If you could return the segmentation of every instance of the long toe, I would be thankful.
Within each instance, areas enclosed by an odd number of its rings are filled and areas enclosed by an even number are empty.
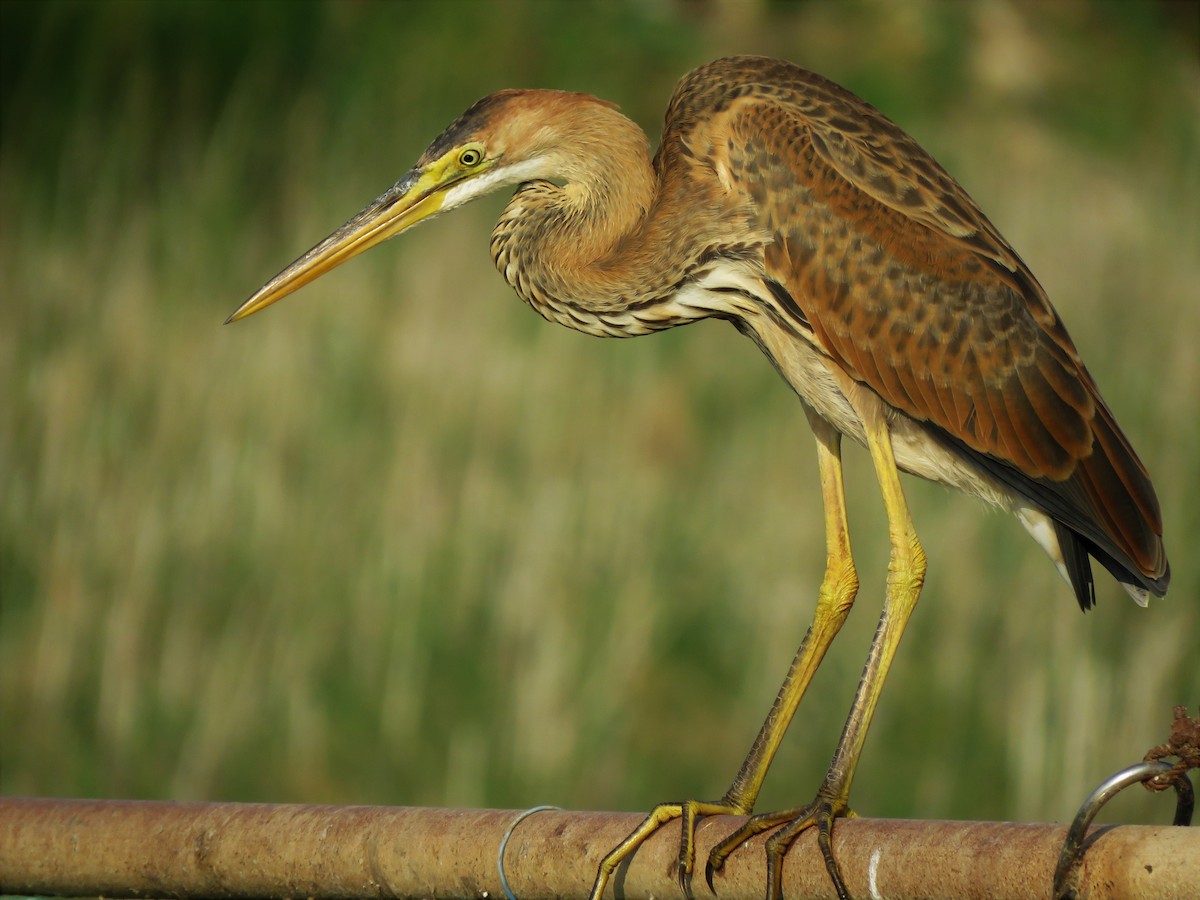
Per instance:
[[[615,870],[636,852],[647,839],[668,823],[676,819],[681,819],[680,849],[677,866],[677,879],[684,894],[690,900],[693,896],[691,885],[695,859],[695,830],[699,820],[707,816],[745,814],[745,810],[733,806],[725,801],[708,802],[691,800],[658,804],[634,831],[604,857],[599,866],[589,900],[600,900]]]
[[[782,873],[784,860],[789,850],[802,833],[814,826],[818,829],[817,841],[828,873],[840,900],[849,900],[849,893],[832,850],[832,835],[835,820],[848,814],[843,805],[819,796],[813,803],[769,838],[766,843],[768,878],[767,900],[783,900]]]
[[[709,855],[706,867],[706,880],[710,889],[715,893],[713,876],[722,869],[727,859],[740,847],[754,837],[773,828],[792,822],[806,813],[807,807],[760,814],[749,817],[745,822],[713,848]]]
[[[752,816],[713,848],[709,855],[705,871],[706,880],[711,892],[716,893],[714,878],[734,852],[752,838],[773,828],[780,829],[769,837],[765,845],[767,869],[766,897],[770,900],[782,900],[782,876],[784,859],[792,846],[803,832],[813,827],[818,828],[818,842],[827,870],[840,898],[848,898],[849,894],[832,851],[832,832],[836,819],[853,815],[844,802],[819,796],[806,806]]]

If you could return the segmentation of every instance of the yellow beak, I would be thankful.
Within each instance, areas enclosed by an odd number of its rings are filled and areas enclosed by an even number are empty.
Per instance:
[[[366,250],[434,215],[441,209],[447,180],[441,166],[434,166],[431,171],[414,170],[357,215],[284,269],[251,296],[227,319],[226,323],[244,318],[272,304]]]

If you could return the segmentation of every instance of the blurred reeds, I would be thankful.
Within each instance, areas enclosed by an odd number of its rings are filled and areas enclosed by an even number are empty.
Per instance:
[[[504,198],[478,204],[359,259],[269,313],[225,329],[219,323],[254,287],[400,176],[430,138],[475,97],[507,85],[585,90],[618,101],[656,140],[661,113],[679,74],[730,51],[783,55],[847,84],[897,119],[954,172],[1038,274],[1160,489],[1174,574],[1171,595],[1140,611],[1102,574],[1098,610],[1082,616],[1052,567],[1014,522],[923,483],[907,485],[931,567],[928,585],[890,680],[856,783],[857,808],[874,815],[1062,820],[1093,784],[1164,738],[1173,705],[1200,701],[1200,579],[1193,549],[1200,540],[1200,77],[1187,36],[1193,5],[1130,3],[563,4],[512,0],[495,4],[4,3],[0,168],[0,791],[7,794],[638,809],[668,797],[719,795],[748,747],[807,623],[824,558],[813,445],[797,404],[750,343],[715,322],[636,341],[600,341],[544,324],[513,298],[487,261],[487,232]],[[864,588],[768,779],[761,808],[807,800],[829,761],[879,608],[887,534],[868,459],[848,447],[850,509]],[[1164,822],[1164,800],[1128,797],[1114,816]]]

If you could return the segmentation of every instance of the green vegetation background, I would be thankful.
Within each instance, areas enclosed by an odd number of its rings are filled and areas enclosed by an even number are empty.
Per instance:
[[[1200,86],[1196,5],[1139,2],[715,3],[361,3],[3,3],[0,161],[0,792],[13,794],[260,801],[643,809],[662,799],[721,794],[749,745],[806,625],[824,559],[814,452],[799,406],[751,344],[717,322],[636,341],[600,341],[545,324],[516,301],[488,262],[487,235],[504,198],[482,202],[373,252],[263,315],[227,328],[220,322],[255,287],[397,179],[439,130],[476,97],[506,86],[557,86],[613,98],[656,139],[674,80],[699,62],[737,51],[785,56],[844,83],[896,118],[954,172],[1038,273],[1160,489],[1175,577],[1170,596],[1141,611],[1101,571],[1098,609],[1083,616],[1050,564],[1013,521],[925,484],[908,484],[931,573],[866,748],[854,800],[865,815],[1063,820],[1095,783],[1164,739],[1173,704],[1200,701],[1200,361]],[[870,463],[857,447],[846,449],[852,519],[863,584],[857,607],[804,704],[768,782],[761,809],[809,799],[837,740],[880,605],[887,539]],[[1120,800],[1117,818],[1166,822],[1171,801],[1138,794]]]

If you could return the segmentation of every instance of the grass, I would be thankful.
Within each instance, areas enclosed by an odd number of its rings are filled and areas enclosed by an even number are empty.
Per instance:
[[[644,340],[607,343],[546,325],[518,304],[488,264],[486,235],[503,199],[464,210],[355,261],[271,312],[225,329],[218,323],[255,286],[397,178],[438,129],[477,95],[518,83],[586,90],[617,100],[653,134],[675,78],[702,60],[738,49],[787,56],[848,84],[890,112],[950,166],[1039,275],[1160,489],[1174,573],[1171,595],[1142,612],[1104,579],[1098,610],[1083,617],[1051,566],[1014,523],[926,484],[907,484],[931,573],[868,742],[854,797],[864,814],[1063,820],[1095,783],[1164,738],[1173,705],[1199,698],[1200,574],[1189,548],[1200,542],[1200,301],[1200,170],[1195,61],[1150,5],[937,5],[890,12],[870,4],[763,5],[739,33],[720,14],[511,1],[488,17],[470,4],[209,5],[192,3],[4,5],[0,235],[0,789],[4,794],[642,809],[666,797],[718,795],[747,749],[808,620],[824,557],[814,455],[800,409],[754,348],[728,328],[711,322]],[[866,454],[848,448],[850,506],[864,589],[769,778],[762,808],[807,800],[828,762],[877,616],[886,549],[882,514]],[[1113,815],[1135,821],[1167,821],[1169,801],[1130,795]]]

